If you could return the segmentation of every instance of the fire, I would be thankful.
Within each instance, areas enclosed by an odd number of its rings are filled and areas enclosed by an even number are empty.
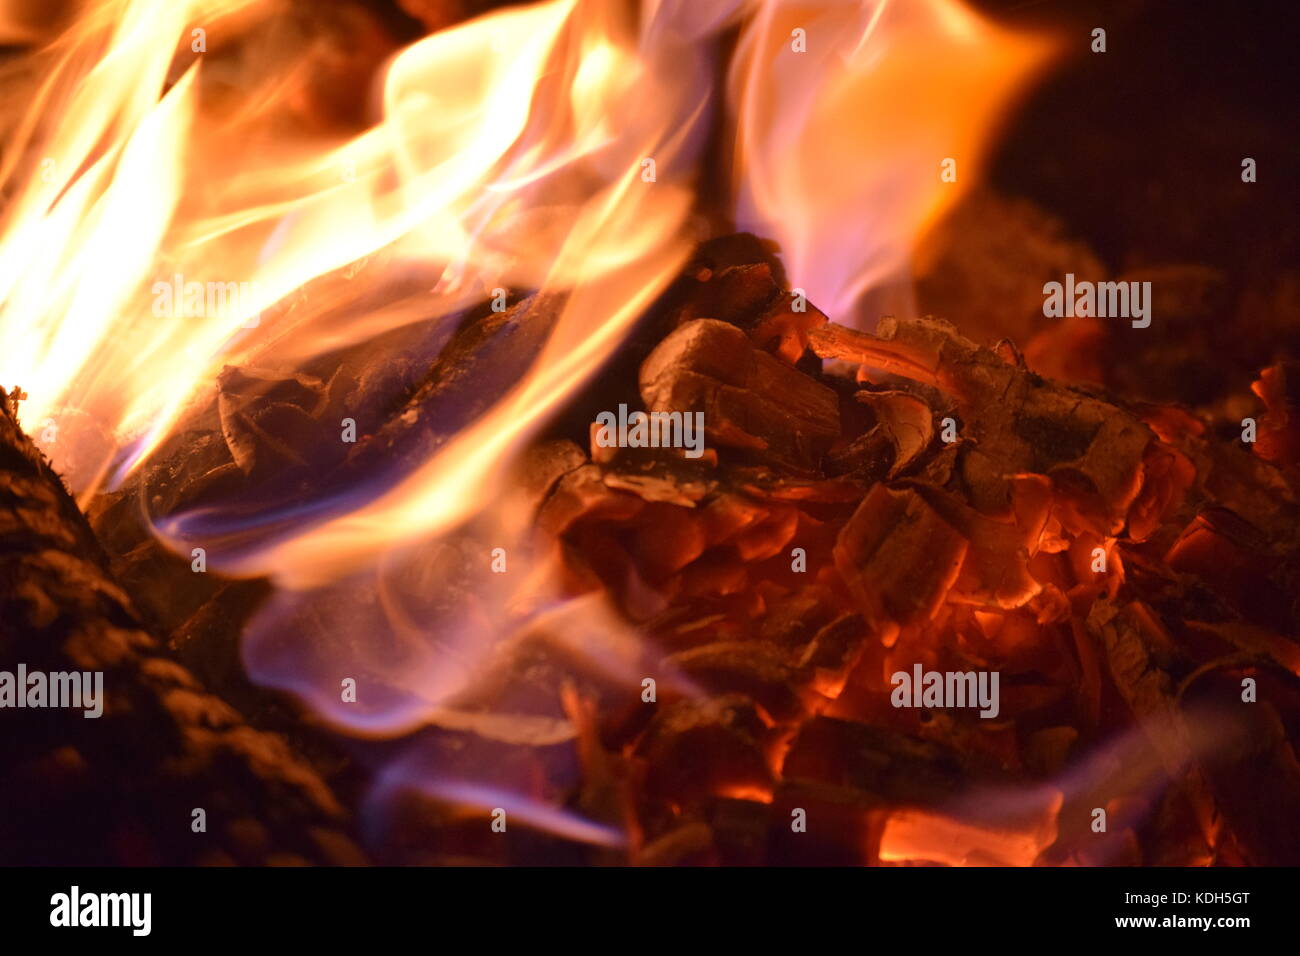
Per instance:
[[[1032,866],[1042,851],[1056,839],[1056,820],[1061,804],[1060,794],[1053,792],[1027,818],[999,824],[973,823],[919,810],[898,810],[886,819],[878,855],[883,862],[934,861],[953,866],[988,866],[993,865]]]
[[[451,314],[503,287],[550,289],[569,296],[562,315],[528,378],[464,433],[383,495],[232,568],[243,572],[291,568],[297,583],[319,582],[364,565],[391,546],[452,527],[491,501],[502,463],[611,352],[686,255],[704,128],[722,106],[708,92],[712,43],[729,19],[742,23],[725,104],[735,146],[736,221],[781,241],[793,279],[825,307],[848,312],[857,294],[903,264],[911,242],[968,180],[996,110],[1043,57],[1044,44],[992,28],[951,0],[909,4],[737,4],[703,19],[670,5],[648,4],[638,24],[611,5],[562,0],[504,11],[425,38],[398,53],[384,70],[379,121],[351,139],[324,137],[291,124],[297,62],[253,69],[237,57],[282,9],[257,0],[99,0],[39,56],[47,68],[2,171],[15,196],[4,211],[0,261],[0,380],[24,385],[28,426],[50,424],[46,445],[84,495],[123,476],[147,457],[224,364],[296,363],[422,317]],[[429,275],[429,292],[376,318],[354,307],[365,291],[393,282],[398,270]],[[390,264],[345,281],[328,281],[382,250]],[[199,286],[201,307],[184,307],[160,290]],[[947,156],[963,164],[955,184],[941,183],[938,163]],[[58,441],[59,423],[91,422]],[[212,286],[242,290],[213,303]]]
[[[67,30],[22,61],[26,111],[12,115],[0,179],[0,383],[24,388],[23,420],[84,500],[124,480],[209,397],[223,367],[298,371],[309,361],[431,318],[451,329],[465,311],[510,290],[540,291],[560,303],[555,323],[520,380],[451,438],[383,480],[284,514],[244,501],[200,524],[238,537],[240,548],[214,554],[214,566],[229,574],[269,575],[285,589],[249,632],[245,658],[257,677],[292,688],[357,732],[396,733],[424,721],[468,719],[451,702],[484,652],[483,631],[498,637],[519,622],[458,619],[446,625],[469,662],[454,668],[410,636],[434,626],[412,614],[396,615],[388,587],[409,549],[501,508],[510,463],[571,396],[600,369],[675,275],[711,221],[750,230],[779,242],[791,285],[846,322],[863,293],[903,273],[924,230],[976,178],[983,147],[1010,98],[1047,59],[1046,43],[989,25],[954,0],[798,3],[744,0],[702,7],[650,0],[636,9],[599,0],[555,0],[507,9],[427,36],[387,57],[363,127],[320,114],[306,89],[320,62],[310,41],[276,32],[289,6],[276,0],[90,0]],[[338,660],[315,660],[283,641],[303,605],[292,593],[310,588],[352,605],[339,619],[403,647],[382,669],[405,694],[358,718],[337,709]],[[157,515],[159,533],[187,555],[195,516]],[[0,32],[41,37],[18,4],[0,6]],[[717,142],[732,160],[726,198],[711,195]],[[738,37],[724,89],[714,81],[731,30]],[[979,850],[983,836],[959,827],[950,841]],[[356,597],[374,578],[382,580],[375,608]],[[1017,842],[1016,858],[1036,847],[1037,830]],[[555,610],[540,585],[532,609]],[[547,725],[536,732],[564,738],[572,729]],[[455,793],[488,792],[468,782]],[[355,422],[364,436],[380,423]],[[601,828],[595,842],[619,841]]]
[[[881,3],[760,4],[742,39],[729,76],[731,105],[737,117],[736,158],[737,218],[742,227],[779,241],[793,282],[829,315],[849,323],[861,294],[906,272],[914,241],[977,179],[982,152],[1005,101],[1046,59],[1050,48],[1045,40],[998,29],[953,0]]]
[[[361,316],[348,328],[312,334],[343,294],[326,289],[306,315],[289,320],[275,310],[293,291],[384,248],[404,263],[439,269],[416,315],[448,314],[499,286],[564,289],[573,297],[551,343],[558,362],[541,361],[527,392],[478,431],[479,438],[505,431],[521,435],[616,342],[618,331],[665,281],[686,250],[681,233],[689,198],[677,172],[680,107],[644,122],[636,137],[613,137],[614,117],[627,110],[633,77],[644,83],[636,92],[679,107],[686,89],[639,73],[623,27],[602,15],[576,16],[577,4],[563,1],[509,12],[427,38],[397,55],[384,76],[382,121],[350,141],[322,144],[284,134],[283,84],[273,76],[232,107],[210,89],[203,54],[177,65],[175,51],[197,22],[217,26],[250,3],[170,4],[135,0],[101,5],[87,23],[113,23],[111,29],[80,28],[53,49],[63,56],[41,99],[69,100],[54,131],[29,144],[25,167],[11,164],[10,176],[42,172],[7,213],[0,262],[2,378],[22,382],[31,398],[24,417],[39,422],[67,407],[89,414],[129,450],[117,475],[147,456],[193,394],[222,364],[307,358],[384,330]],[[229,308],[172,314],[157,308],[156,284],[175,275],[203,284],[235,282],[254,291]],[[428,488],[432,475],[423,472],[405,496],[415,511],[481,481],[502,448],[493,442]],[[654,154],[660,171],[653,190],[640,188],[640,158]],[[110,462],[74,477],[89,491]],[[412,320],[411,311],[386,317],[387,328]],[[90,70],[76,69],[101,48],[105,53]],[[545,213],[546,229],[518,228]],[[424,515],[425,527],[458,515]],[[249,155],[247,143],[264,144],[266,152]]]

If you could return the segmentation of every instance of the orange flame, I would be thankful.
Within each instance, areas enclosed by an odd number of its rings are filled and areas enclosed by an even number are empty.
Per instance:
[[[312,586],[372,564],[387,550],[453,527],[495,500],[504,463],[614,351],[631,324],[671,279],[689,251],[705,133],[714,113],[711,61],[722,27],[739,20],[740,38],[729,79],[726,138],[735,142],[737,222],[780,241],[792,280],[824,308],[839,310],[901,262],[921,229],[966,185],[996,110],[1044,56],[1044,45],[986,24],[952,0],[864,3],[738,2],[704,11],[669,2],[645,4],[638,21],[617,4],[562,0],[509,9],[429,36],[396,54],[384,72],[378,122],[353,138],[331,137],[292,121],[294,57],[247,66],[240,54],[281,11],[278,3],[251,0],[96,0],[40,58],[47,66],[0,174],[15,197],[4,210],[0,243],[0,382],[24,386],[28,427],[88,418],[100,432],[97,440],[47,429],[46,449],[84,495],[126,474],[157,446],[224,363],[289,366],[406,323],[456,312],[504,287],[557,291],[564,303],[553,332],[527,375],[492,408],[383,495],[260,552],[230,570],[277,574],[283,583]],[[355,305],[362,295],[412,271],[430,276],[428,295],[363,313]],[[959,185],[941,181],[939,163],[955,156]],[[385,267],[355,271],[355,264],[382,251]],[[791,45],[802,30],[806,53]]]
[[[737,114],[736,183],[739,225],[781,243],[792,284],[805,290],[810,300],[841,323],[851,321],[859,295],[906,268],[913,242],[973,183],[992,128],[1009,97],[1048,57],[1046,40],[994,27],[954,0],[882,0],[876,3],[762,3],[743,36],[729,78],[733,107]]]

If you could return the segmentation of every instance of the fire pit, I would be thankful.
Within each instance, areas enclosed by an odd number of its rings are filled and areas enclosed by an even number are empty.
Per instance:
[[[1101,131],[1080,133],[1077,159],[1049,147],[1060,103],[1113,63],[1112,106],[1148,67],[1123,53],[1168,4],[1104,18],[950,0],[839,3],[365,2],[90,0],[0,13],[12,109],[4,137],[0,281],[0,705],[5,711],[0,859],[12,864],[1146,865],[1300,864],[1300,642],[1300,412],[1294,227],[1282,224],[1252,270],[1226,252],[1180,258],[1139,234],[1119,252],[1088,201],[1053,201],[1051,153],[1075,175],[1116,147]],[[1208,197],[1285,209],[1266,183],[1270,126],[1247,147],[1217,145]]]

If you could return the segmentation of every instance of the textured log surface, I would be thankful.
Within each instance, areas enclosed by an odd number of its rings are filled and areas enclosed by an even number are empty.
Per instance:
[[[345,832],[345,812],[320,776],[280,738],[249,726],[237,712],[209,692],[144,629],[129,597],[110,575],[106,556],[57,475],[18,426],[12,401],[0,394],[0,670],[15,673],[21,663],[30,672],[102,671],[103,715],[94,720],[77,708],[0,709],[0,780],[0,864],[181,864],[362,863],[362,856]],[[195,809],[206,812],[206,831],[194,832]]]

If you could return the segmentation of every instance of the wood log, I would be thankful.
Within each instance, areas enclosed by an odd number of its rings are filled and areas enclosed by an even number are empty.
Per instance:
[[[717,320],[698,319],[685,324],[665,338],[640,367],[640,389],[646,408],[654,412],[703,412],[705,428],[711,442],[750,451],[766,462],[783,465],[794,471],[815,472],[822,456],[840,433],[836,393],[791,366],[754,347],[744,333],[735,326]]]
[[[73,707],[4,707],[5,730],[0,740],[0,861],[6,864],[141,865],[355,863],[364,859],[345,831],[345,812],[325,782],[283,739],[248,726],[240,714],[205,689],[143,626],[131,599],[110,573],[108,558],[56,473],[19,427],[13,402],[0,392],[0,672],[102,673],[101,716]]]

